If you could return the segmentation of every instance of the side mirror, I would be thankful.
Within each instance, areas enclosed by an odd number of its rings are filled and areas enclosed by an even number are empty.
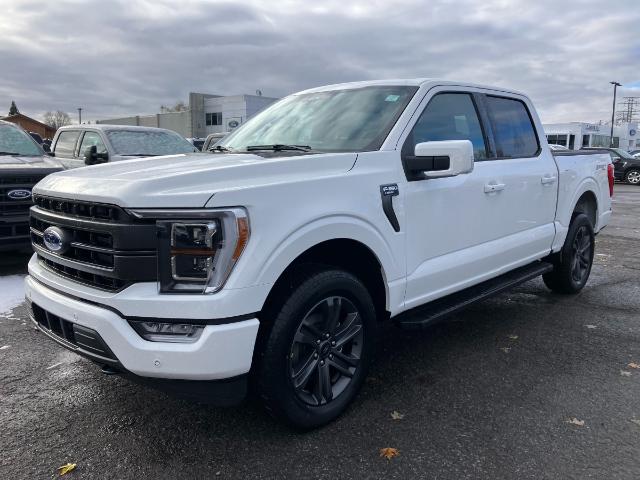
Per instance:
[[[84,163],[87,165],[93,165],[108,162],[108,153],[100,154],[97,153],[97,146],[94,145],[87,148],[84,153]]]
[[[41,145],[46,154],[47,153],[51,153],[51,151],[50,146],[46,143],[44,143]]]
[[[415,156],[411,157],[406,157],[405,164],[408,171],[416,178],[439,178],[455,176],[472,172],[474,167],[474,161],[473,146],[470,140],[450,140],[446,141],[437,141],[425,142],[417,144],[414,151]]]

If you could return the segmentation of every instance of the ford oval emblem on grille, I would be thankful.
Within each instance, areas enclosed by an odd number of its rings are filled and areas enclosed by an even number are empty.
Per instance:
[[[51,226],[46,229],[43,233],[43,241],[47,249],[52,252],[60,254],[64,252],[69,246],[70,242],[68,238],[70,236],[59,227]]]
[[[29,190],[23,189],[15,189],[7,192],[7,197],[13,200],[23,200],[31,198],[32,194],[33,193]]]

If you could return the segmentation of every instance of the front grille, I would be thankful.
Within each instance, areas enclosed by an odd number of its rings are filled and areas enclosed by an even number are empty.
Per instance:
[[[156,249],[156,230],[155,223],[140,220],[130,216],[122,209],[116,206],[47,197],[35,196],[35,205],[31,211],[30,227],[32,244],[42,265],[60,276],[97,288],[110,291],[119,291],[133,283],[157,280]],[[57,227],[63,231],[67,244],[60,254],[48,250],[44,242],[44,231],[50,227]]]
[[[95,330],[80,325],[66,320],[47,311],[32,302],[31,307],[34,321],[44,330],[58,339],[64,344],[73,349],[77,349],[93,357],[99,357],[117,362],[117,359],[113,353]]]
[[[55,198],[38,195],[34,197],[34,203],[40,208],[47,211],[59,213],[74,217],[112,221],[124,220],[128,216],[121,208],[112,205],[102,204]]]
[[[8,194],[13,190],[26,190],[31,191],[34,185],[42,179],[45,175],[35,176],[31,175],[23,176],[18,176],[14,175],[5,177],[0,176],[0,219],[8,217],[14,217],[19,216],[26,217],[32,204],[31,198],[23,199],[11,199]]]

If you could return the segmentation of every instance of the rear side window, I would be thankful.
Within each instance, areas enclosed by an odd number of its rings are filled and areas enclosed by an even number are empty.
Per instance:
[[[75,146],[81,131],[71,130],[69,131],[64,131],[59,134],[56,144],[54,148],[54,154],[59,157],[72,158],[74,157],[75,150]]]
[[[526,106],[522,101],[510,98],[486,96],[488,112],[491,119],[496,146],[497,158],[523,158],[535,156],[539,150],[538,137]]]
[[[471,95],[464,93],[441,93],[436,95],[431,99],[413,128],[403,147],[403,154],[413,156],[416,144],[431,141],[460,140],[470,140],[473,146],[475,160],[486,159],[486,148],[482,128]]]

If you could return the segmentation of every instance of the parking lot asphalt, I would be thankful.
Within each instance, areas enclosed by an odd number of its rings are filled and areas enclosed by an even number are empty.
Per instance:
[[[538,279],[476,306],[424,332],[402,332],[390,325],[383,329],[375,363],[361,393],[347,413],[326,428],[304,434],[294,433],[269,418],[257,405],[249,404],[222,410],[177,399],[102,373],[96,365],[60,348],[30,327],[23,304],[0,318],[0,478],[31,479],[56,477],[56,468],[69,462],[78,464],[68,479],[251,478],[297,478],[356,479],[367,478],[486,479],[640,479],[640,370],[628,364],[640,364],[640,188],[617,184],[612,223],[598,236],[595,263],[589,283],[582,293],[573,297],[551,294]],[[2,255],[0,275],[25,273],[26,255]],[[379,456],[380,448],[398,448],[399,456],[388,460]]]

